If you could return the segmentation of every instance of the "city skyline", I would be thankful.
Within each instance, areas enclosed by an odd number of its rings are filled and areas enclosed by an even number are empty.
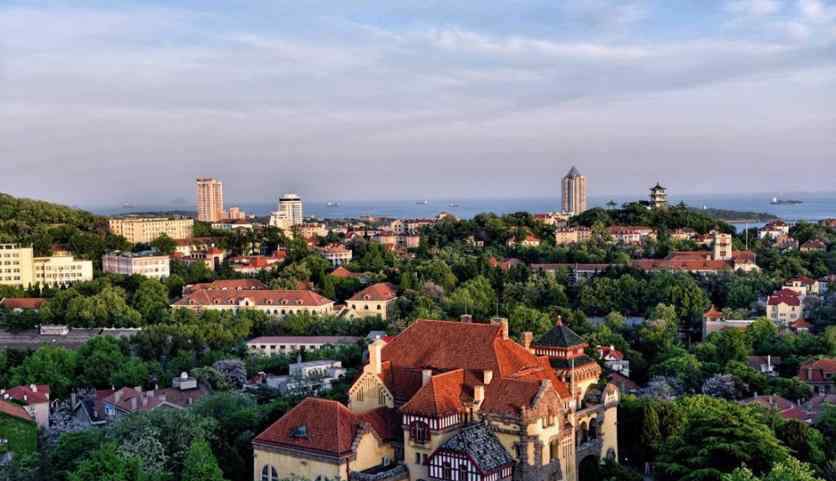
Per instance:
[[[836,153],[831,130],[836,96],[836,6],[831,0],[687,0],[674,12],[657,0],[570,0],[558,3],[530,0],[518,3],[511,17],[503,6],[471,2],[435,3],[370,1],[352,5],[283,2],[232,9],[226,2],[143,3],[82,1],[71,4],[5,3],[0,9],[0,84],[3,191],[77,205],[191,198],[187,186],[196,175],[212,175],[228,183],[227,197],[243,202],[272,200],[279,192],[302,192],[307,199],[338,200],[551,195],[562,174],[574,163],[594,182],[589,191],[602,195],[637,192],[661,178],[672,191],[684,194],[740,192],[807,192],[831,189]]]

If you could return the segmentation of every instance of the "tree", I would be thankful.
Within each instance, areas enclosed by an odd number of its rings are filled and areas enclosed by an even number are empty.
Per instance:
[[[825,440],[823,435],[817,429],[797,420],[788,420],[778,425],[775,431],[778,438],[784,445],[791,449],[794,454],[799,460],[818,467],[823,467],[827,458],[825,452]]]
[[[729,473],[722,476],[722,481],[824,481],[815,476],[814,470],[808,465],[803,463],[796,459],[791,457],[785,461],[777,463],[769,472],[765,477],[758,477],[753,474],[751,470],[746,467],[740,467]]]
[[[149,477],[144,474],[139,461],[135,458],[125,456],[120,453],[115,443],[107,443],[92,453],[86,460],[82,461],[76,469],[68,477],[69,481],[150,481]]]
[[[207,441],[201,437],[193,440],[185,458],[181,481],[223,481],[223,477],[222,472],[214,455]]]
[[[143,324],[152,324],[162,322],[167,316],[169,307],[168,296],[168,288],[161,282],[155,279],[148,278],[143,280],[133,297],[132,304],[133,308],[142,316]]]
[[[162,233],[159,237],[155,239],[151,242],[151,246],[161,253],[165,255],[170,255],[175,252],[176,246],[176,242],[166,234]]]
[[[517,304],[512,310],[509,317],[509,329],[512,334],[519,336],[522,332],[529,331],[533,333],[535,338],[545,333],[552,327],[553,323],[547,314],[533,308],[527,307],[521,304]]]
[[[703,396],[693,396],[679,399],[675,404],[682,413],[685,424],[662,444],[657,462],[657,471],[662,481],[673,480],[691,481],[702,480],[721,480],[723,473],[729,473],[744,464],[756,474],[766,473],[777,462],[785,461],[789,455],[788,451],[778,440],[766,422],[762,411],[755,407]]]
[[[111,386],[113,373],[119,369],[126,361],[126,357],[123,353],[118,340],[110,336],[96,336],[85,343],[77,352],[77,364],[78,368],[77,381],[80,385],[103,389]]]
[[[51,393],[54,399],[66,398],[70,393],[75,383],[75,373],[77,362],[77,356],[75,352],[59,347],[45,346],[40,348],[24,360],[22,364],[13,368],[11,374],[11,385],[37,384],[46,384],[50,386]]]
[[[476,318],[480,318],[485,319],[491,317],[496,311],[496,295],[488,280],[483,276],[477,276],[463,284],[453,291],[448,298],[446,304],[447,309],[452,315],[457,316],[464,314],[471,314]]]

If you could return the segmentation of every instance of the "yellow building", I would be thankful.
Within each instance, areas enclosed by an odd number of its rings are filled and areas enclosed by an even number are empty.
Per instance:
[[[16,244],[0,244],[0,285],[20,287],[27,287],[31,285],[34,277],[33,268],[33,249],[30,247],[21,247]]]
[[[374,427],[378,439],[392,439],[383,445],[358,438],[359,429],[345,429],[346,423],[334,421],[319,426],[314,435],[310,426],[320,421],[326,409],[320,400],[305,410],[289,413],[254,440],[255,481],[303,476],[312,480],[336,476],[363,481],[437,480],[442,481],[577,481],[580,467],[617,457],[616,413],[620,394],[615,386],[595,387],[600,368],[582,358],[583,344],[573,332],[561,324],[535,342],[527,332],[523,346],[509,338],[506,320],[482,323],[419,320],[389,342],[379,339],[369,346],[369,362],[348,392],[348,410]],[[346,463],[332,455],[330,463],[318,456],[324,446],[314,440],[337,440],[356,439],[346,456],[354,460]],[[535,354],[539,349],[550,354],[539,356]],[[375,422],[389,422],[377,429]],[[395,458],[388,457],[387,444]]]
[[[184,240],[192,237],[194,221],[188,218],[154,217],[124,217],[109,219],[109,231],[115,235],[120,235],[132,243],[149,243],[164,234],[175,240]]]
[[[376,283],[360,291],[346,301],[350,316],[355,317],[373,317],[377,316],[384,320],[389,319],[392,315],[397,299],[397,289],[393,284],[387,283]]]
[[[77,260],[71,255],[56,255],[49,257],[37,257],[33,259],[33,284],[51,287],[62,286],[66,286],[78,282],[89,281],[93,279],[93,265],[92,261],[86,260]]]
[[[57,255],[50,257],[34,257],[32,247],[21,247],[15,244],[0,244],[0,285],[20,287],[26,288],[39,285],[50,287],[68,285],[75,282],[88,281],[93,279],[93,266],[92,261],[74,259],[72,255],[67,254]]]

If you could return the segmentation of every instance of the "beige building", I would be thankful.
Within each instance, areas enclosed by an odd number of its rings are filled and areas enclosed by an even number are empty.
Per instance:
[[[93,265],[92,261],[86,260],[77,260],[71,255],[54,255],[50,257],[35,257],[33,260],[33,284],[50,287],[65,286],[78,282],[89,281],[93,279]]]
[[[567,245],[590,241],[592,237],[592,230],[586,227],[567,227],[565,228],[557,228],[555,231],[555,245]]]
[[[165,217],[156,217],[150,218],[140,217],[109,218],[109,231],[115,235],[120,235],[132,243],[150,243],[163,234],[175,240],[184,240],[192,237],[194,221],[189,218]]]
[[[348,479],[364,481],[440,480],[445,481],[577,481],[581,467],[598,464],[605,458],[618,459],[616,413],[620,395],[615,385],[595,386],[601,371],[596,362],[583,355],[583,341],[561,324],[532,344],[532,333],[524,333],[524,346],[509,338],[507,322],[479,323],[419,320],[391,340],[378,339],[369,346],[369,362],[348,393],[348,409],[331,401],[308,399],[254,439],[254,481],[304,477],[308,479]]]
[[[222,182],[212,178],[196,178],[197,194],[197,209],[198,215],[197,220],[204,222],[216,222],[221,220],[225,217],[224,212],[224,204]]]
[[[802,302],[803,298],[798,292],[790,289],[784,288],[767,297],[767,317],[780,327],[785,327],[803,317],[803,306]]]
[[[159,279],[170,277],[170,258],[166,255],[160,255],[154,251],[148,251],[137,253],[117,251],[106,255],[102,257],[103,271],[109,273],[121,274],[130,276],[135,274],[150,278]]]
[[[281,196],[278,203],[278,210],[272,213],[270,218],[269,225],[277,227],[280,229],[287,231],[304,223],[304,218],[303,203],[300,197],[294,193],[288,193]]]
[[[563,212],[570,213],[574,215],[579,214],[587,210],[587,195],[586,178],[580,174],[578,170],[573,166],[568,173],[562,180],[562,208]]]
[[[256,310],[275,317],[283,317],[289,314],[302,313],[325,315],[334,313],[334,301],[326,298],[313,291],[305,290],[251,290],[243,291],[216,289],[195,289],[186,294],[171,306],[176,309],[237,311],[242,310]]]
[[[347,248],[341,244],[331,244],[317,249],[319,253],[335,267],[337,267],[351,262],[353,254],[351,249]]]
[[[21,247],[15,244],[0,244],[0,285],[20,287],[26,288],[39,285],[48,287],[65,286],[75,282],[88,281],[93,279],[93,261],[77,260],[71,255],[65,254],[48,257],[34,257],[32,247]]]
[[[346,301],[351,317],[373,317],[378,316],[383,320],[391,319],[397,298],[397,289],[393,284],[387,283],[376,283],[360,291]]]
[[[34,279],[33,266],[33,249],[30,247],[21,247],[16,244],[0,244],[0,285],[27,287],[32,285]]]

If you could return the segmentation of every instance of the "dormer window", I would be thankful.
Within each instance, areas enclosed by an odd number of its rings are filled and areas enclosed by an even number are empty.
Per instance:
[[[281,301],[282,305],[287,305],[288,303],[287,299],[284,299]]]
[[[308,437],[308,433],[306,425],[302,425],[295,427],[291,432],[291,437],[296,438],[305,439]]]

